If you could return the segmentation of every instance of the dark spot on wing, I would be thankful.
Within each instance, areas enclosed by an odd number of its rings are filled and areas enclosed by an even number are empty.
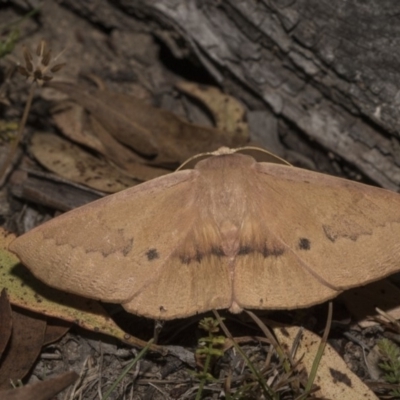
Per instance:
[[[151,261],[159,258],[159,254],[157,250],[158,249],[152,248],[146,252],[146,254],[148,261]]]
[[[225,254],[222,248],[220,247],[212,247],[211,250],[211,254],[216,256],[221,257],[225,255]]]
[[[262,248],[262,253],[265,258],[272,256],[277,257],[281,256],[285,252],[283,248],[275,247],[270,248],[265,245],[263,249]]]
[[[331,368],[329,368],[329,371],[334,381],[334,383],[339,382],[343,383],[347,386],[351,388],[352,386],[352,382],[348,375],[338,370]]]
[[[248,245],[243,245],[245,246],[241,246],[237,254],[240,255],[246,255],[252,252],[254,250]]]
[[[194,258],[196,261],[200,263],[203,258],[203,254],[198,250],[197,249],[196,254]]]
[[[192,262],[195,262],[200,263],[203,259],[205,257],[211,255],[209,254],[219,257],[225,256],[224,252],[223,252],[222,248],[218,247],[212,247],[210,250],[205,252],[198,249],[196,249],[194,253],[194,251],[190,251],[189,253],[181,254],[177,255],[182,263],[188,265]]]
[[[180,255],[180,261],[184,264],[188,265],[193,261],[200,263],[204,256],[205,255],[198,250],[197,249],[195,254],[188,254]]]
[[[301,250],[310,250],[311,246],[311,243],[309,239],[305,238],[300,238],[299,241],[298,245]]]

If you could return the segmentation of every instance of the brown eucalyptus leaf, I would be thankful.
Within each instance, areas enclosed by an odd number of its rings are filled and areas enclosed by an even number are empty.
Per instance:
[[[75,142],[83,145],[96,151],[102,155],[106,150],[100,139],[92,132],[88,116],[83,107],[71,101],[67,101],[57,105],[52,111],[52,117],[55,123],[65,136]]]
[[[88,153],[78,146],[56,135],[45,133],[36,133],[32,136],[30,151],[40,164],[55,173],[74,182],[82,184],[101,191],[111,193],[119,191],[135,185],[138,181],[124,174],[106,162]]]
[[[0,399],[5,400],[52,400],[55,396],[74,382],[76,381],[79,376],[76,372],[70,371],[44,381],[38,382],[17,388],[0,391]]]
[[[10,388],[10,380],[15,381],[23,378],[29,371],[33,365],[41,351],[46,327],[46,322],[45,318],[21,309],[13,309],[12,314],[12,323],[13,327],[10,342],[3,357],[0,367],[0,388]]]
[[[231,312],[240,312],[243,308],[260,309],[290,309],[310,306],[330,299],[347,289],[378,280],[400,270],[400,195],[386,190],[282,164],[256,162],[255,158],[227,149],[222,149],[199,163],[193,168],[175,172],[102,199],[60,216],[36,228],[12,242],[10,248],[37,277],[49,285],[69,292],[109,302],[121,303],[127,311],[157,319],[169,319],[187,316],[212,309],[228,308]]]
[[[108,132],[93,116],[90,116],[91,128],[96,134],[102,142],[105,149],[103,153],[108,159],[130,176],[143,182],[170,173],[171,171],[163,168],[147,165],[141,160],[138,161],[133,151],[121,144],[111,135]]]
[[[141,181],[146,181],[170,172],[169,170],[154,167],[146,164],[147,160],[119,142],[91,115],[88,116],[84,108],[74,103],[70,102],[53,114],[53,118],[56,124],[66,136],[75,142],[82,144],[100,153],[130,176]]]
[[[240,146],[245,144],[249,138],[244,139],[241,133],[232,135],[214,128],[209,128],[188,123],[170,112],[152,107],[129,95],[102,90],[94,90],[84,89],[71,83],[50,81],[47,86],[65,92],[71,99],[79,104],[92,114],[103,127],[120,142],[130,147],[141,154],[153,158],[152,162],[158,165],[173,164],[181,162],[200,152],[212,151],[221,146]]]
[[[204,104],[212,114],[217,128],[227,132],[234,132],[237,136],[241,135],[244,143],[249,139],[249,129],[246,117],[246,110],[243,104],[233,97],[223,93],[218,87],[197,84],[192,82],[182,81],[175,86],[184,93],[195,98]]]

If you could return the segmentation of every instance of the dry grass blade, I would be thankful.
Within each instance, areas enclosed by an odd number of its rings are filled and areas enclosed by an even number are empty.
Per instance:
[[[5,177],[5,175],[17,151],[18,146],[22,139],[24,130],[33,99],[34,94],[36,88],[33,82],[30,87],[27,101],[25,105],[24,111],[19,125],[18,130],[16,137],[11,144],[9,152],[3,164],[0,169],[0,180],[3,184]]]
[[[333,307],[332,302],[329,302],[328,313],[327,321],[323,336],[320,343],[312,368],[310,372],[309,377],[305,391],[303,395],[299,397],[299,400],[305,399],[307,395],[311,392],[312,388],[318,369],[320,362],[324,352],[324,350],[330,330],[332,321]]]
[[[231,340],[236,350],[243,358],[246,362],[247,365],[257,379],[262,389],[266,399],[276,400],[280,397],[275,393],[268,387],[267,383],[264,378],[261,374],[253,365],[249,359],[238,344],[237,344],[235,340],[223,322],[219,314],[216,310],[212,310],[221,328],[224,332],[227,337]]]
[[[267,328],[263,322],[252,312],[248,310],[244,310],[254,321],[259,327],[265,335],[268,338],[278,354],[282,363],[283,363],[286,372],[289,372],[291,367],[292,361],[293,360],[288,360],[288,356],[287,356],[277,340],[275,338],[271,331]]]
[[[144,356],[150,348],[153,343],[154,339],[150,339],[147,344],[130,363],[127,365],[118,378],[111,386],[104,395],[102,399],[103,400],[107,400],[113,391],[122,380],[129,372],[138,361],[144,357]]]

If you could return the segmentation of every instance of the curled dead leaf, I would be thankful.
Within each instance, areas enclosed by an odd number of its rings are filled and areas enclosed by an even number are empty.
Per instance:
[[[245,145],[249,138],[241,132],[228,133],[218,129],[205,127],[188,123],[170,112],[152,107],[133,97],[124,94],[101,90],[84,89],[74,84],[63,82],[49,82],[47,86],[64,92],[73,100],[90,112],[109,134],[119,141],[139,153],[147,157],[151,157],[151,163],[158,165],[175,165],[200,152],[212,151],[221,146],[229,146],[233,147]]]
[[[128,175],[140,181],[146,181],[170,172],[171,171],[147,165],[147,160],[119,142],[101,125],[93,115],[88,115],[82,107],[74,103],[70,102],[62,108],[58,107],[58,111],[52,114],[54,121],[66,136],[75,142],[82,144],[98,152]]]
[[[35,158],[44,166],[51,171],[56,173],[61,176],[70,180],[104,192],[113,193],[127,188],[136,185],[139,181],[120,172],[105,161],[98,158],[86,152],[78,146],[53,134],[45,133],[35,133],[32,138],[30,150]]]
[[[226,94],[222,93],[220,89],[213,86],[202,85],[195,83],[184,81],[175,84],[177,88],[184,93],[195,98],[204,104],[212,114],[217,128],[223,131],[234,133],[238,136],[242,136],[242,144],[246,143],[250,135],[246,115],[247,111],[243,104],[233,97]]]

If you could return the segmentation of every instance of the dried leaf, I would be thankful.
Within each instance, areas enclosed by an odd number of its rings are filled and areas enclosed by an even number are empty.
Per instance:
[[[23,378],[30,370],[40,353],[43,344],[44,334],[46,327],[46,320],[39,315],[34,315],[27,310],[17,309],[13,309],[12,314],[12,322],[13,328],[9,344],[3,356],[0,368],[0,388],[10,388],[10,380],[15,381]]]
[[[212,151],[221,146],[242,146],[247,142],[248,138],[243,139],[242,133],[232,135],[217,129],[204,127],[191,124],[181,119],[168,111],[154,108],[135,98],[124,94],[101,90],[87,90],[73,84],[62,82],[50,82],[47,86],[65,92],[73,100],[90,112],[104,128],[120,142],[130,147],[140,154],[153,158],[152,163],[159,165],[165,165],[179,163],[200,152]]]
[[[57,125],[67,137],[76,142],[84,145],[94,150],[103,155],[128,175],[140,181],[146,181],[170,172],[169,170],[153,167],[145,164],[149,161],[138,155],[133,151],[120,143],[92,116],[88,115],[82,107],[74,103],[70,103],[53,114],[53,119]]]
[[[41,133],[36,133],[32,138],[30,150],[36,159],[44,166],[51,171],[74,182],[80,183],[100,191],[111,193],[119,191],[135,185],[138,181],[120,172],[105,161],[97,158],[84,151],[80,147],[53,134]]]
[[[165,169],[144,164],[145,163],[136,161],[136,158],[132,156],[133,151],[122,145],[114,139],[102,125],[94,117],[90,117],[91,129],[96,132],[103,145],[106,150],[104,154],[108,159],[130,176],[143,182],[166,174],[172,171]]]
[[[55,396],[74,382],[78,378],[78,374],[76,372],[70,371],[47,380],[46,381],[38,382],[19,388],[0,391],[0,398],[3,400],[52,400]]]
[[[243,141],[242,144],[246,143],[249,137],[249,129],[246,117],[246,109],[243,104],[233,97],[222,93],[219,88],[212,86],[202,85],[195,83],[185,81],[181,81],[175,86],[184,93],[195,98],[204,104],[212,114],[217,128],[223,131],[235,133],[238,137],[241,136]]]

